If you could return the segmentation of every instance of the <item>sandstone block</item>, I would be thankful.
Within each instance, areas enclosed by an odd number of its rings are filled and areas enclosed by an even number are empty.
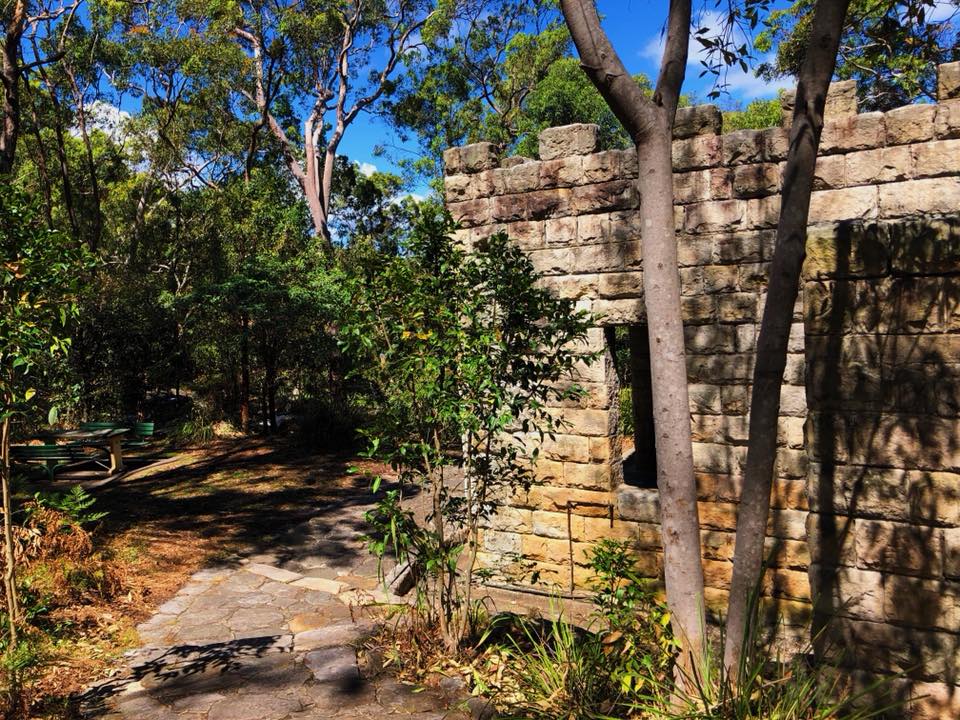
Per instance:
[[[625,298],[643,298],[642,274],[637,272],[623,272],[621,273],[604,273],[599,275],[599,286],[598,293],[600,298],[614,299]]]
[[[810,558],[807,543],[803,541],[767,537],[765,540],[764,547],[767,563],[773,567],[802,570],[806,570],[810,563]]]
[[[729,353],[735,349],[736,329],[728,325],[712,324],[714,325],[703,325],[691,326],[684,328],[685,344],[689,353],[704,354]]]
[[[749,198],[765,196],[780,191],[780,170],[777,164],[771,163],[755,163],[757,164],[740,165],[735,168],[732,189],[735,197]]]
[[[542,537],[561,539],[568,539],[567,513],[563,512],[556,512],[534,511],[531,514],[533,534]],[[573,515],[570,519],[571,527],[571,533],[574,520]]]
[[[528,162],[533,162],[533,159],[523,156],[518,155],[516,156],[512,156],[502,159],[500,165],[502,169],[512,168]]]
[[[615,180],[610,182],[574,187],[572,191],[573,210],[578,214],[584,214],[637,208],[639,197],[635,183],[630,180]]]
[[[960,205],[960,177],[954,176],[911,181],[904,183],[892,183],[879,187],[880,205],[880,212],[883,217],[893,218],[928,213],[946,213],[955,212]]]
[[[690,295],[681,297],[683,319],[686,324],[702,324],[708,322],[712,322],[716,320],[716,301],[712,296],[700,295]]]
[[[717,135],[721,132],[722,124],[722,116],[720,110],[715,105],[699,105],[677,109],[673,132],[674,139],[682,139],[705,134]]]
[[[746,447],[732,447],[724,444],[704,443],[693,443],[694,468],[699,472],[729,474],[739,473],[742,469]]]
[[[757,297],[755,293],[733,292],[721,294],[717,299],[717,318],[720,323],[738,323],[753,322],[757,320]],[[752,351],[752,347],[755,330],[753,325],[738,327],[736,349],[740,351]],[[743,340],[749,340],[746,347],[741,347]],[[741,338],[740,331],[746,331],[747,335]]]
[[[702,272],[703,292],[708,294],[719,293],[728,293],[737,292],[740,288],[740,269],[732,265],[711,265],[703,268]]]
[[[484,530],[483,533],[482,543],[484,550],[490,553],[502,554],[521,552],[521,538],[528,536],[512,533],[489,530]]]
[[[604,242],[610,237],[610,230],[611,216],[607,213],[598,213],[596,214],[581,215],[577,218],[578,228],[578,235],[579,241],[583,244],[590,244]],[[640,238],[632,237],[633,241]]]
[[[840,118],[857,114],[858,110],[855,80],[830,82],[824,112],[825,119],[830,120],[836,118]]]
[[[769,128],[763,130],[764,160],[768,162],[777,162],[784,161],[787,157],[789,149],[789,128],[781,127]]]
[[[941,102],[937,105],[937,111],[935,133],[937,138],[956,138],[960,137],[960,98]]]
[[[928,104],[915,104],[893,109],[886,113],[885,123],[886,127],[886,145],[899,145],[903,144],[921,142],[931,139],[934,135],[936,106]]]
[[[827,190],[815,192],[811,195],[810,212],[810,224],[867,219],[876,217],[878,208],[878,192],[876,187],[870,186],[865,186],[838,190]]]
[[[700,135],[690,138],[673,141],[672,152],[674,171],[683,171],[701,168],[709,168],[719,164],[722,157],[722,150],[721,135]]]
[[[960,583],[947,580],[927,580],[919,578],[894,575],[884,577],[885,583],[883,609],[883,619],[892,623],[925,629],[941,629],[955,632],[960,626]]]
[[[709,502],[700,502],[698,506],[701,528],[709,528],[714,530],[727,531],[732,531],[736,530],[737,505],[731,503]]]
[[[916,274],[935,274],[955,272],[960,265],[960,219],[955,217],[942,219],[926,219],[909,222],[890,223],[889,228],[889,244],[891,251],[893,268],[905,273]],[[942,349],[951,341],[942,337],[940,344]],[[935,348],[930,348],[932,352],[937,352]]]
[[[526,194],[529,219],[535,220],[570,215],[572,208],[572,199],[571,190],[566,188],[534,191]]]
[[[599,152],[583,156],[582,161],[582,181],[589,183],[606,182],[624,178],[624,172],[629,159],[625,157],[622,151],[616,150]],[[636,166],[635,157],[631,165]]]
[[[720,394],[720,390],[719,386],[698,384],[692,384],[688,386],[688,391],[690,400],[691,412],[702,414],[710,414],[719,415],[721,410]]]
[[[628,485],[620,485],[616,490],[615,498],[618,517],[643,523],[659,523],[659,502],[657,490],[633,487]]]
[[[587,155],[596,151],[598,144],[598,126],[593,124],[575,124],[564,126],[544,129],[539,136],[539,153],[541,160],[548,160],[575,155]]]
[[[810,582],[806,571],[775,568],[771,568],[765,573],[761,587],[762,595],[804,601],[809,601],[811,596]]]
[[[511,240],[524,250],[541,248],[544,244],[545,238],[545,226],[543,222],[537,221],[523,221],[506,224],[503,229]]]
[[[577,239],[577,217],[553,218],[545,221],[544,226],[544,238],[547,245],[572,245],[576,243]]]
[[[476,195],[473,183],[473,177],[468,175],[448,175],[444,180],[444,191],[446,202],[450,203],[455,202],[474,199]]]
[[[846,185],[863,185],[875,183],[893,182],[906,179],[911,176],[913,165],[913,159],[912,152],[914,148],[903,146],[894,146],[846,154]]]
[[[641,323],[645,321],[646,311],[642,298],[622,298],[620,299],[601,299],[594,302],[592,308],[593,312],[600,318],[600,322],[604,325],[624,325]]]
[[[508,168],[501,171],[501,179],[503,186],[503,193],[524,193],[538,188],[540,181],[540,162],[527,161]]]
[[[960,98],[960,62],[939,64],[937,75],[937,95],[939,103],[954,98]]]
[[[807,536],[806,524],[809,513],[803,510],[787,509],[772,509],[767,526],[767,534],[772,537],[790,540],[806,540]]]
[[[842,188],[845,183],[845,157],[840,155],[832,156],[819,156],[816,162],[813,189],[818,190]]]
[[[720,263],[745,263],[758,262],[765,258],[765,247],[772,248],[775,237],[775,232],[761,231],[752,232],[722,233],[716,236],[714,243],[714,260]]]
[[[759,130],[740,130],[722,135],[722,159],[724,165],[730,165],[761,162],[764,158],[764,133]]]
[[[751,229],[775,228],[779,220],[781,198],[779,194],[768,196],[767,197],[745,200],[745,206],[746,218],[745,227]]]
[[[535,527],[535,519],[530,510],[520,508],[505,506],[501,506],[497,511],[495,515],[490,518],[489,529],[499,531],[514,533],[529,533]]]
[[[491,200],[486,198],[482,198],[462,202],[452,203],[448,204],[448,209],[455,221],[465,228],[470,228],[488,224],[491,220],[492,206]]]
[[[736,200],[725,200],[696,203],[685,206],[684,225],[685,230],[690,233],[706,233],[727,231],[742,224],[744,220],[744,205],[742,201]]]
[[[912,575],[939,576],[943,570],[944,547],[942,531],[937,528],[875,520],[857,520],[856,541],[858,567]]]
[[[883,144],[885,137],[885,117],[883,113],[874,112],[852,116],[832,122],[828,121],[825,125],[821,136],[820,149],[821,154],[829,154],[876,148]]]
[[[913,162],[913,176],[918,178],[931,177],[942,175],[956,174],[958,164],[956,158],[960,156],[960,139],[932,141],[914,145],[911,149]]]
[[[750,393],[748,387],[737,385],[723,385],[721,391],[721,401],[724,414],[739,415],[745,415],[749,409],[749,401]],[[748,375],[747,368],[744,368],[743,374]],[[749,379],[745,377],[740,379]]]
[[[597,464],[564,463],[564,484],[571,487],[603,491],[611,489],[611,469],[609,465]]]
[[[884,622],[884,574],[851,567],[831,567],[817,564],[810,567],[809,578],[814,596],[819,596],[824,593],[828,593],[830,614],[840,617],[849,617],[878,622]]]
[[[512,194],[493,197],[491,211],[491,221],[501,223],[508,223],[526,220],[528,213],[527,194]]]
[[[582,156],[572,156],[541,161],[540,166],[539,184],[541,188],[568,187],[576,185],[582,182],[583,174]]]
[[[455,167],[459,166],[462,172],[469,173],[474,173],[498,167],[498,158],[495,145],[488,142],[482,142],[459,147],[459,162],[454,163]]]

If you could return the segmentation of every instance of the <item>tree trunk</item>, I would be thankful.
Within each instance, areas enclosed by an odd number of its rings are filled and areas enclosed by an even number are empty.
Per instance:
[[[20,614],[16,583],[16,561],[13,540],[10,450],[10,418],[6,417],[3,421],[0,437],[0,483],[2,490],[4,559],[3,581],[8,627],[7,657],[10,661],[16,651],[18,638],[18,626]],[[19,679],[15,664],[11,662],[8,665],[8,690],[11,702],[15,700],[18,691]],[[5,404],[9,409],[10,403]]]
[[[249,432],[250,418],[250,372],[249,331],[249,317],[244,313],[241,318],[241,372],[240,395],[240,409],[241,431],[245,434]]]
[[[637,149],[638,184],[642,200],[639,212],[642,228],[643,284],[651,354],[651,373],[667,601],[672,613],[673,630],[685,649],[680,664],[688,671],[700,665],[704,648],[705,613],[698,512],[692,452],[691,427],[673,203],[672,162],[672,128],[685,71],[691,18],[691,0],[671,0],[667,26],[667,39],[656,89],[652,100],[644,96],[606,37],[592,0],[561,0],[561,9],[581,58],[581,66],[632,138]]]
[[[826,97],[835,66],[838,49],[849,0],[818,0],[804,60],[798,82],[787,163],[784,171],[780,215],[765,304],[757,344],[751,399],[747,457],[738,512],[733,571],[725,637],[724,662],[730,677],[737,679],[745,638],[749,637],[755,613],[751,600],[760,581],[774,465],[776,458],[781,388],[801,270],[804,259],[809,207]]]
[[[0,66],[0,83],[3,89],[2,126],[0,126],[0,175],[9,174],[13,168],[21,124],[20,103],[20,69],[19,62],[20,44],[26,24],[26,8],[24,0],[16,0],[9,21],[4,29],[5,34],[2,47],[2,66]]]

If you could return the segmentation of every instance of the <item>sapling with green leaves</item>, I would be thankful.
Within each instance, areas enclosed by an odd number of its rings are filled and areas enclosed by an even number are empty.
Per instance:
[[[86,252],[68,237],[45,226],[34,204],[21,191],[4,184],[0,189],[0,336],[0,422],[3,426],[0,441],[0,480],[3,508],[3,579],[6,622],[4,643],[9,661],[17,653],[20,610],[17,594],[12,522],[10,445],[13,420],[38,413],[43,400],[37,389],[45,372],[65,355],[69,347],[68,324],[77,313],[77,298],[84,268],[91,262]],[[12,701],[18,688],[16,663],[8,662],[9,682],[7,690]]]
[[[477,242],[469,252],[451,238],[455,227],[445,211],[429,209],[422,211],[405,249],[396,257],[371,254],[359,260],[348,284],[350,299],[348,317],[342,329],[343,344],[360,360],[360,372],[382,400],[375,424],[366,430],[372,456],[389,463],[399,477],[399,491],[387,494],[370,516],[375,530],[372,548],[382,555],[391,551],[399,562],[415,562],[420,574],[418,592],[435,619],[448,649],[455,652],[468,634],[473,579],[481,527],[509,493],[530,483],[539,439],[556,431],[562,422],[555,408],[561,401],[578,398],[584,391],[573,381],[577,363],[593,360],[583,343],[592,319],[567,299],[559,299],[542,287],[529,259],[501,233]],[[414,489],[427,493],[430,505],[425,524],[415,524],[401,502]]]

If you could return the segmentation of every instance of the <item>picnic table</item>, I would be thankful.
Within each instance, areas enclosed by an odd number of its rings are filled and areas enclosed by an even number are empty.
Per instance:
[[[131,429],[124,427],[112,427],[99,429],[79,429],[45,433],[43,437],[56,441],[65,441],[73,445],[107,449],[110,458],[109,469],[110,474],[121,472],[124,468],[122,449],[122,439]]]

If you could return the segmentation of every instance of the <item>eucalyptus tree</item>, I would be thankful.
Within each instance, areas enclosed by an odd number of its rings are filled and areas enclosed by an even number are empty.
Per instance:
[[[665,47],[653,96],[647,96],[633,79],[604,32],[593,0],[561,0],[560,6],[580,57],[581,65],[633,141],[636,151],[639,190],[643,199],[640,209],[642,252],[644,260],[643,285],[651,352],[651,374],[667,601],[672,613],[672,627],[683,648],[681,663],[690,671],[700,666],[704,650],[705,611],[696,481],[694,471],[688,389],[673,201],[672,148],[673,127],[686,68],[691,21],[691,0],[671,0],[666,23]]]
[[[0,7],[0,22],[2,29],[0,36],[0,91],[2,95],[0,106],[0,175],[6,175],[13,169],[19,139],[22,132],[23,117],[22,96],[24,84],[30,73],[58,60],[62,53],[56,51],[49,54],[38,51],[38,39],[51,38],[64,34],[74,21],[82,0],[6,0]]]
[[[960,60],[960,0],[851,0],[841,37],[836,72],[840,79],[856,79],[862,110],[887,110],[919,100],[936,101],[936,66],[941,63]],[[789,5],[771,12],[757,41],[758,50],[773,52],[772,58],[759,68],[762,76],[799,75],[804,60],[818,3],[814,0],[796,0]]]

